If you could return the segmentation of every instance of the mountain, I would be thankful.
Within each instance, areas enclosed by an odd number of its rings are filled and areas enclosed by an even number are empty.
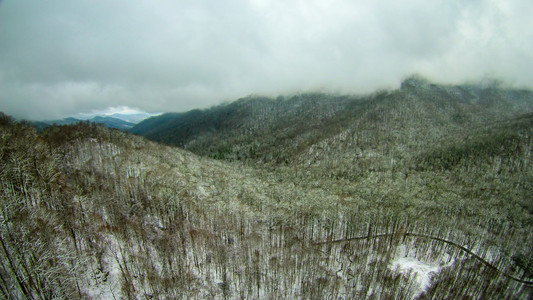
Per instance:
[[[98,116],[96,116],[91,119],[87,121],[91,122],[98,123],[110,128],[114,128],[123,130],[127,130],[133,127],[135,124],[118,118],[106,116],[107,117]]]
[[[50,121],[54,123],[52,124],[63,125],[67,125],[74,124],[80,122],[80,120],[72,117],[68,117],[60,120],[54,121]]]
[[[145,120],[131,129],[132,133],[143,135],[153,140],[179,146],[203,155],[224,155],[227,151],[224,144],[235,146],[245,143],[248,148],[252,147],[254,143],[253,138],[258,135],[263,139],[270,139],[270,142],[262,143],[264,147],[278,148],[274,143],[285,142],[292,143],[291,139],[293,135],[304,134],[307,130],[329,131],[327,122],[333,116],[358,103],[354,101],[355,97],[345,96],[333,96],[318,94],[305,94],[287,98],[280,97],[276,99],[262,98],[244,98],[232,103],[219,106],[206,110],[195,110],[185,113],[165,114]],[[218,140],[213,144],[209,144],[213,138]]]
[[[110,117],[120,119],[127,122],[131,123],[136,124],[140,122],[145,119],[150,118],[148,117],[159,115],[157,114],[153,114],[142,112],[138,113],[127,114],[121,113],[115,113],[108,116]]]
[[[56,120],[38,121],[30,121],[30,124],[36,128],[40,131],[44,130],[44,128],[54,125],[69,125],[74,124],[85,121],[71,117],[69,117],[60,120]]]
[[[421,150],[449,136],[480,127],[533,110],[533,92],[526,90],[515,90],[487,84],[437,85],[417,76],[405,80],[399,90],[381,91],[367,96],[345,96],[322,94],[303,94],[277,99],[254,97],[243,98],[231,103],[206,109],[174,114],[166,114],[148,119],[134,126],[130,131],[156,141],[181,147],[200,155],[220,159],[245,161],[253,163],[313,165],[315,161],[339,166],[346,163],[342,158],[357,157],[382,157]]]
[[[117,118],[112,117],[104,116],[106,117],[100,116],[96,116],[92,118],[87,120],[76,119],[71,117],[59,120],[44,121],[38,122],[31,122],[31,124],[41,131],[45,128],[49,126],[56,125],[69,125],[76,124],[80,122],[88,122],[100,124],[110,128],[114,128],[123,130],[127,130],[133,127],[136,124]]]
[[[149,118],[136,129],[187,149],[157,143],[146,138],[93,123],[48,127],[41,132],[0,113],[0,292],[5,299],[38,298],[47,299],[182,299],[186,298],[239,299],[322,299],[330,297],[337,299],[457,299],[465,297],[495,299],[530,299],[533,295],[533,170],[533,120],[531,91],[504,88],[494,84],[437,85],[420,78],[408,78],[400,89],[359,96],[304,94],[277,99],[250,97],[209,109]]]

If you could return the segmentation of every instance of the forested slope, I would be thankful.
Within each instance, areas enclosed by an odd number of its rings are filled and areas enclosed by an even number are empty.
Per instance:
[[[200,155],[233,161],[238,160],[271,165],[320,162],[336,160],[344,164],[343,158],[379,154],[404,157],[419,151],[427,145],[435,143],[446,137],[533,110],[533,91],[504,88],[495,82],[460,85],[443,85],[433,84],[422,78],[414,76],[404,81],[400,89],[382,91],[363,96],[345,96],[326,94],[301,94],[289,97],[279,97],[275,99],[260,97],[249,97],[208,109],[176,114],[167,114],[145,120],[133,128],[132,132],[156,141],[179,146]]]
[[[400,90],[377,93],[367,97],[336,97],[333,105],[322,102],[320,95],[302,95],[294,99],[242,99],[215,125],[204,126],[199,116],[190,119],[190,135],[185,147],[194,151],[204,143],[214,145],[199,156],[183,149],[161,145],[138,136],[93,125],[53,126],[40,133],[3,115],[0,121],[1,206],[0,219],[0,292],[3,298],[93,298],[169,299],[184,298],[247,299],[270,298],[424,298],[447,299],[464,297],[529,299],[533,293],[533,206],[532,167],[531,162],[533,123],[530,92],[478,86],[437,86],[416,78],[405,82]],[[285,121],[267,112],[275,106]]]

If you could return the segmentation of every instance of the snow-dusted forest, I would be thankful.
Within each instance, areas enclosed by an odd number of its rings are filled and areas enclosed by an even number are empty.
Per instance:
[[[531,163],[533,124],[531,92],[492,88],[438,87],[414,80],[405,83],[401,91],[386,91],[363,97],[346,98],[323,95],[299,95],[292,99],[265,100],[242,99],[222,109],[240,108],[239,119],[264,120],[255,127],[237,123],[235,115],[225,114],[233,123],[185,137],[184,149],[161,144],[121,131],[87,123],[47,127],[43,132],[3,114],[0,123],[0,299],[32,299],[195,299],[455,299],[463,297],[478,299],[527,299],[533,295],[533,167]],[[282,123],[260,108],[279,104],[291,119]],[[311,118],[308,114],[322,97],[336,105]],[[458,90],[473,97],[468,102],[458,96]],[[214,107],[209,116],[217,115]]]

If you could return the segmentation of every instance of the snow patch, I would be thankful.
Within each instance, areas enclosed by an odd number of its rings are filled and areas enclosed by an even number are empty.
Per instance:
[[[429,262],[422,261],[417,258],[415,253],[410,253],[404,244],[397,249],[395,258],[391,261],[389,266],[392,270],[396,270],[401,274],[414,274],[416,282],[418,286],[417,293],[415,298],[428,289],[431,285],[431,280],[433,276],[439,272],[442,268],[450,266],[455,262],[446,254],[440,257],[439,261]]]
[[[420,288],[420,292],[425,290],[429,287],[431,283],[431,279],[432,275],[439,272],[440,268],[438,264],[431,264],[423,262],[415,258],[411,257],[405,257],[401,258],[397,258],[391,262],[392,269],[398,269],[400,273],[405,274],[411,272],[416,274],[415,278]]]

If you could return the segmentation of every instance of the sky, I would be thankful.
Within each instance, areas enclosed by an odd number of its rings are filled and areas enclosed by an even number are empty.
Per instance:
[[[0,110],[15,117],[34,120],[53,119],[81,113],[108,111],[110,107],[151,112],[176,112],[207,107],[251,95],[273,96],[315,91],[355,94],[369,93],[378,89],[396,88],[410,74],[419,74],[435,82],[454,83],[492,78],[500,79],[511,85],[533,88],[533,0],[374,0],[156,0],[75,0],[0,0]]]

